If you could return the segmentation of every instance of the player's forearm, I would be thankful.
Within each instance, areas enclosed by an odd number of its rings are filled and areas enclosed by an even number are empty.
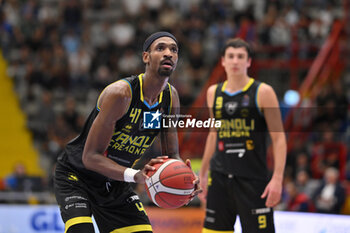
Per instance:
[[[273,177],[271,178],[277,179],[282,181],[283,179],[284,171],[286,160],[286,152],[287,148],[286,144],[286,140],[284,132],[274,132],[272,136],[273,155],[274,157],[274,168]]]
[[[86,169],[91,170],[107,177],[111,179],[116,180],[123,181],[124,179],[124,171],[126,168],[116,163],[110,159],[106,157],[101,154],[91,154],[83,156],[83,163]]]
[[[178,148],[178,144],[177,140],[173,140],[172,144],[170,140],[162,140],[162,155],[167,156],[170,158],[177,159],[181,160],[181,159]]]
[[[209,168],[210,160],[212,157],[215,151],[216,135],[213,133],[209,133],[208,137],[207,138],[204,152],[201,165],[200,174],[201,176],[208,172]]]
[[[178,137],[176,129],[169,129],[167,130],[161,131],[161,136],[160,134],[161,140],[161,147],[162,155],[167,156],[170,158],[177,159],[181,160],[180,154],[179,154]]]

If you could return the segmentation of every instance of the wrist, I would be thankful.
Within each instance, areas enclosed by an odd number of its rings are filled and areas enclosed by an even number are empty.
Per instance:
[[[126,168],[124,171],[124,181],[127,182],[131,182],[135,183],[135,177],[136,173],[140,171],[141,170],[137,170],[130,168]]]
[[[199,175],[201,177],[207,176],[208,172],[209,171],[200,170]]]
[[[283,175],[278,175],[274,174],[272,177],[272,179],[278,181],[278,182],[282,182],[283,180]]]

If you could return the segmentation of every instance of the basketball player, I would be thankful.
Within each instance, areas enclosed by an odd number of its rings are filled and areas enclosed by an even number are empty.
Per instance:
[[[274,90],[268,85],[254,80],[247,75],[247,71],[251,64],[251,49],[248,43],[240,39],[229,39],[224,47],[221,60],[228,79],[222,83],[209,87],[207,94],[207,103],[211,116],[217,120],[221,120],[222,124],[220,128],[211,130],[207,138],[200,174],[201,184],[203,192],[200,198],[206,205],[206,215],[202,232],[207,233],[233,232],[236,216],[239,215],[243,232],[247,233],[262,232],[275,232],[273,218],[273,208],[281,200],[282,182],[286,157],[286,141],[277,99]],[[268,174],[266,162],[266,135],[268,131],[271,137],[274,159],[274,170],[271,180],[268,180]],[[209,166],[210,171],[208,176]]]
[[[96,106],[90,114],[80,135],[69,143],[58,159],[55,175],[55,195],[60,208],[62,218],[65,223],[65,232],[72,233],[89,233],[94,232],[91,215],[93,214],[100,232],[152,232],[152,228],[143,206],[138,197],[133,191],[130,182],[144,183],[147,171],[156,169],[151,165],[162,162],[165,157],[180,159],[178,151],[177,133],[175,128],[163,130],[158,129],[158,117],[162,114],[177,113],[180,105],[177,91],[168,82],[170,76],[176,67],[178,59],[178,46],[176,38],[168,32],[158,32],[149,36],[144,42],[142,59],[145,64],[145,74],[129,77],[113,83],[106,87],[99,97]],[[159,131],[161,131],[162,151],[163,156],[152,159],[140,171],[131,168],[136,160],[140,158],[152,144]],[[143,125],[147,117],[154,129],[149,129]],[[198,178],[194,182],[197,189],[191,194],[195,196],[199,191]],[[190,161],[186,160],[187,165],[190,166]]]

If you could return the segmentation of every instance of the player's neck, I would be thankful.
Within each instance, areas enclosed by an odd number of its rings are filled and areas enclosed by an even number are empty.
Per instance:
[[[240,76],[236,76],[232,75],[227,78],[227,84],[225,90],[229,92],[235,92],[241,90],[247,85],[250,80],[249,76],[245,75]]]
[[[142,92],[143,90],[144,99],[151,105],[155,104],[158,100],[158,97],[162,91],[163,91],[167,84],[169,77],[163,78],[165,77],[156,77],[145,73],[143,76],[143,85]]]

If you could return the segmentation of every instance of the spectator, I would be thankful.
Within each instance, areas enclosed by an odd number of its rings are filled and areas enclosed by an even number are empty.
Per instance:
[[[77,134],[79,132],[79,122],[78,124],[79,117],[79,113],[77,112],[77,108],[75,99],[71,96],[68,96],[65,100],[65,105],[64,110],[62,115],[64,120],[66,124],[73,132]]]
[[[70,78],[70,85],[73,90],[78,89],[80,90],[87,87],[88,86],[89,76],[90,67],[91,67],[92,58],[88,48],[82,47],[80,47],[77,51],[71,54],[69,54],[69,58]]]
[[[301,152],[297,155],[296,162],[294,169],[293,177],[296,178],[298,173],[301,171],[305,171],[308,175],[311,175],[310,160],[308,155],[306,154],[308,153]]]
[[[285,188],[286,188],[287,195],[286,204],[287,202],[286,209],[286,210],[290,211],[307,212],[314,212],[314,207],[308,196],[306,194],[299,191],[293,182],[290,182],[286,184]]]
[[[20,183],[20,179],[22,179],[27,176],[26,168],[24,164],[22,163],[16,163],[13,170],[13,174],[10,175],[5,178],[5,184],[8,190],[19,190],[22,188]]]
[[[300,170],[296,175],[296,186],[298,190],[300,193],[304,193],[306,195],[310,198],[312,197],[315,191],[318,187],[319,185],[319,181],[314,179],[310,179],[310,177],[309,173],[303,170]]]
[[[131,44],[134,39],[135,33],[135,29],[132,24],[125,19],[126,18],[119,18],[115,24],[111,27],[110,32],[110,37],[113,43],[120,48],[126,47],[127,46]]]
[[[39,140],[45,140],[47,137],[50,126],[54,121],[55,117],[55,113],[53,109],[52,102],[52,95],[49,91],[44,91],[42,94],[41,100],[39,105],[39,109],[30,117],[28,124],[29,129],[31,129],[34,134],[34,137]]]
[[[0,47],[3,51],[4,52],[4,56],[7,57],[8,53],[10,52],[9,50],[11,46],[11,42],[13,37],[13,29],[12,27],[6,19],[6,16],[4,12],[0,9]]]
[[[325,168],[332,167],[336,168],[339,172],[339,180],[345,180],[346,152],[346,147],[344,143],[335,141],[334,137],[334,133],[330,131],[323,132],[323,141],[317,142],[313,145],[312,152],[311,165],[312,177],[318,179],[322,178],[324,176]]]
[[[294,180],[296,172],[296,167],[298,155],[303,154],[308,154],[307,146],[303,140],[302,139],[302,135],[297,135],[299,136],[296,136],[294,141],[293,142],[293,147],[289,150],[286,163],[286,167],[285,171],[286,175],[292,177]]]
[[[315,204],[317,212],[325,213],[340,214],[341,209],[345,201],[345,189],[341,185],[338,180],[339,176],[338,170],[334,168],[329,168],[325,170],[324,181],[315,192],[313,200],[315,200]]]
[[[83,18],[83,9],[82,4],[80,4],[78,0],[66,0],[63,4],[63,11],[62,13],[63,15],[64,31],[71,29],[75,32],[80,34],[81,30],[81,25]]]
[[[44,187],[43,186],[42,178],[41,177],[31,176],[27,174],[26,166],[23,163],[19,162],[14,165],[13,173],[5,178],[5,185],[7,190],[14,191],[23,191],[27,192],[34,191],[42,191]]]

